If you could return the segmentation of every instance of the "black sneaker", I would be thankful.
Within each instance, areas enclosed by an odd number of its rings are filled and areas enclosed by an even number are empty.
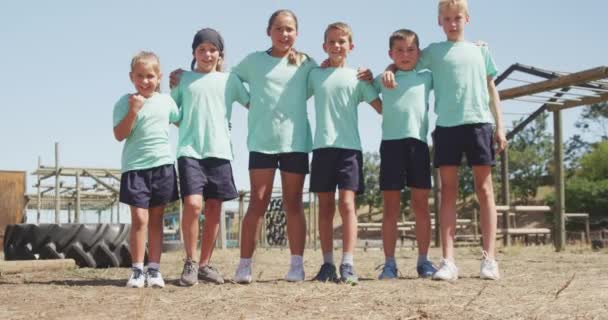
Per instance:
[[[352,265],[348,264],[341,264],[340,267],[340,281],[343,283],[353,285],[357,285],[358,283],[358,277],[354,271],[354,269]]]
[[[338,277],[336,271],[336,267],[332,264],[328,263],[324,263],[321,267],[318,273],[313,279],[314,281],[327,282],[331,281],[332,282],[336,282],[338,281]]]

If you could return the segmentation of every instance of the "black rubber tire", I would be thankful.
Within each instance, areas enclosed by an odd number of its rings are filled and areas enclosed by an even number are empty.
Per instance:
[[[24,260],[73,258],[79,267],[105,268],[112,267],[131,267],[131,258],[128,243],[130,224],[13,224],[6,227],[4,242],[4,254],[5,260]]]

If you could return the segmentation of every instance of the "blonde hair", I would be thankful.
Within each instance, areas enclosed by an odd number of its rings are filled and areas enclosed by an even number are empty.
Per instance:
[[[267,34],[270,35],[271,29],[274,22],[279,15],[287,15],[293,18],[295,24],[296,32],[298,29],[298,20],[294,12],[290,10],[286,9],[281,9],[276,11],[270,16],[267,27]],[[298,52],[293,46],[287,56],[288,63],[294,65],[298,66],[303,63],[306,59],[310,58],[304,53]],[[272,48],[266,51],[271,53]]]
[[[352,39],[353,35],[352,29],[348,24],[341,22],[334,22],[336,23],[329,24],[326,29],[324,35],[324,41],[328,40],[327,39],[328,34],[330,30],[339,30],[347,34],[350,42],[352,43]]]
[[[468,1],[466,0],[439,0],[438,9],[438,13],[441,14],[444,9],[450,8],[454,8],[463,12],[468,15],[469,14],[468,7]]]
[[[392,33],[389,39],[389,49],[392,49],[395,41],[398,40],[402,40],[413,39],[413,41],[417,48],[419,48],[420,47],[419,42],[419,38],[417,34],[413,31],[408,29],[401,29]]]
[[[160,61],[158,57],[155,53],[148,51],[141,51],[132,58],[131,63],[131,72],[133,72],[135,66],[142,63],[147,64],[151,64],[153,69],[160,78],[161,71],[160,66]],[[155,91],[160,92],[160,80]]]

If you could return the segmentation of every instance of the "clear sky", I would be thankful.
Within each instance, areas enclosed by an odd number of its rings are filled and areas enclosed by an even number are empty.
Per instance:
[[[112,109],[118,97],[134,90],[128,78],[130,58],[140,50],[152,50],[160,56],[163,73],[163,91],[168,92],[168,75],[171,69],[190,67],[192,35],[200,28],[211,27],[220,31],[225,39],[228,68],[252,51],[268,49],[270,42],[265,32],[269,14],[280,8],[292,9],[298,15],[300,27],[296,48],[311,55],[318,61],[323,60],[322,35],[327,24],[337,21],[349,22],[354,31],[355,49],[349,58],[350,66],[368,66],[378,75],[388,63],[388,35],[398,28],[411,28],[419,33],[423,47],[431,42],[445,40],[438,24],[435,0],[327,1],[266,0],[248,1],[170,1],[140,0],[70,1],[66,0],[44,1],[21,0],[0,2],[0,117],[0,170],[22,170],[30,172],[36,168],[38,156],[42,156],[43,164],[53,165],[54,142],[61,143],[61,165],[119,168],[122,144],[114,140],[112,132]],[[486,41],[501,71],[516,62],[554,70],[572,72],[608,64],[608,52],[604,24],[608,2],[595,0],[567,1],[543,0],[516,0],[504,1],[470,0],[471,21],[467,28],[466,39]],[[246,110],[235,105],[233,116],[233,142],[236,158],[233,166],[238,189],[248,189],[246,134]],[[360,128],[364,151],[377,151],[380,140],[380,119],[369,106],[361,105]],[[529,113],[538,106],[504,103],[503,108],[506,113]],[[565,112],[566,137],[572,134],[578,110]],[[516,119],[507,115],[505,125]],[[310,103],[309,118],[313,120],[313,109]],[[29,187],[35,178],[29,177]]]

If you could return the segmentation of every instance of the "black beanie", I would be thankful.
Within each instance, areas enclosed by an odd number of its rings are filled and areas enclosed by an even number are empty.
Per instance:
[[[205,28],[198,31],[195,35],[192,44],[192,50],[193,54],[197,47],[202,43],[206,41],[211,43],[217,47],[220,52],[220,57],[224,57],[224,42],[222,36],[216,30],[209,28]],[[196,64],[196,59],[193,58],[191,65],[191,69],[194,70],[195,62]]]

